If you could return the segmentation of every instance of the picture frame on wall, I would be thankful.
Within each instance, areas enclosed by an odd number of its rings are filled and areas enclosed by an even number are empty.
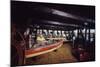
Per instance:
[[[90,62],[95,61],[95,6],[91,5],[84,5],[72,4],[54,3],[34,2],[11,0],[11,47],[11,66],[29,66],[49,64],[73,63],[86,62]]]

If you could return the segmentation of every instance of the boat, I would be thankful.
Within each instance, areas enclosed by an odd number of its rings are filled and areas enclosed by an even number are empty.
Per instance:
[[[46,46],[33,49],[25,50],[25,58],[29,58],[33,57],[47,53],[58,49],[59,48],[63,45],[63,40],[61,40],[57,42],[49,45],[46,45]]]

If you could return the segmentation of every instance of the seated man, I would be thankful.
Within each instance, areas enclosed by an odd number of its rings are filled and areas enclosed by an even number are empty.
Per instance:
[[[46,45],[46,41],[43,35],[42,34],[38,34],[37,37],[36,41],[37,39],[37,43],[38,45],[36,46],[41,46]]]
[[[49,39],[48,42],[49,44],[53,43],[54,40],[52,35],[49,35]]]

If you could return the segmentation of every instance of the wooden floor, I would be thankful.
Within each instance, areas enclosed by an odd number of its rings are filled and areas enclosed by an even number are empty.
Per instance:
[[[71,46],[70,48],[69,44],[65,44],[63,45],[58,49],[54,51],[48,53],[35,57],[27,59],[26,58],[26,63],[27,65],[30,64],[28,65],[32,64],[34,65],[35,64],[50,64],[63,63],[76,62],[77,60],[71,53]]]

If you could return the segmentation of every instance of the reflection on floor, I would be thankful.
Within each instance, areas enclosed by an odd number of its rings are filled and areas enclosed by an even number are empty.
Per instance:
[[[54,51],[48,53],[38,56],[32,58],[26,59],[26,64],[52,64],[61,63],[65,63],[66,62],[67,63],[72,62],[76,62],[77,60],[71,53],[71,48],[69,44],[65,44],[63,45],[58,49]]]

